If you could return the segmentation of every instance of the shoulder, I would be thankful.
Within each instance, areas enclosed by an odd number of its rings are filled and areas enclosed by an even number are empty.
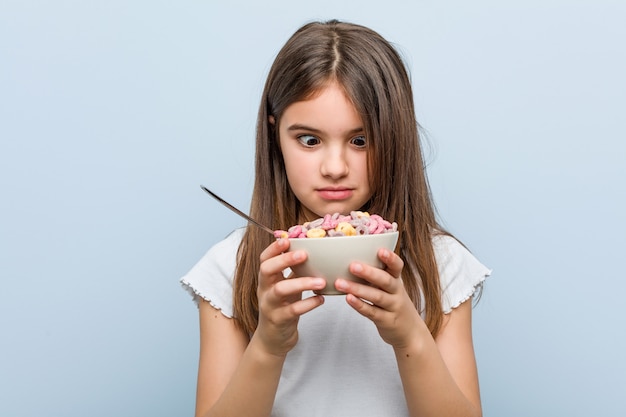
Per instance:
[[[491,270],[484,265],[461,243],[455,238],[449,235],[441,235],[434,236],[432,240],[435,257],[437,263],[442,294],[442,300],[444,313],[449,313],[453,308],[457,307],[462,303],[472,297],[479,285],[491,274]]]
[[[245,233],[246,229],[247,228],[243,227],[234,230],[223,239],[212,246],[203,258],[214,258],[217,262],[221,259],[235,259],[236,253]]]
[[[245,232],[245,228],[238,228],[220,241],[214,244],[198,262],[180,280],[182,285],[193,297],[196,302],[202,299],[209,301],[212,306],[222,311],[224,315],[232,317],[232,288],[238,248]]]
[[[235,266],[237,250],[245,232],[245,228],[238,228],[233,231],[223,239],[212,246],[190,271],[188,275],[194,273],[211,273],[217,271],[227,274],[231,273]]]

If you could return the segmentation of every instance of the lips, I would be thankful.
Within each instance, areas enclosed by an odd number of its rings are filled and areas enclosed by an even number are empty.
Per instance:
[[[349,188],[341,187],[327,187],[316,190],[322,199],[335,201],[338,200],[345,200],[349,198],[353,195],[353,189]]]

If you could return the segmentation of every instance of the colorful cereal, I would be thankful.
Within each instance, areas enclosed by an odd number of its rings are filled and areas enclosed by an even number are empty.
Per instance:
[[[323,217],[310,222],[290,227],[287,231],[281,230],[276,230],[274,234],[276,238],[315,238],[345,236],[354,236],[372,234],[379,234],[397,231],[397,223],[388,221],[378,215],[360,211],[353,211],[348,215],[341,215],[340,213],[328,214]]]

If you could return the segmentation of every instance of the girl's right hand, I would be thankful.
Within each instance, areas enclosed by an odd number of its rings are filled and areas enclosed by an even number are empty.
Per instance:
[[[267,247],[260,256],[261,263],[260,267],[257,292],[259,307],[259,319],[257,328],[253,337],[258,338],[264,348],[268,353],[279,356],[285,356],[296,345],[298,338],[297,324],[300,316],[323,304],[324,300],[323,295],[315,295],[308,298],[302,299],[302,292],[306,290],[319,290],[325,287],[325,280],[321,278],[305,277],[284,279],[283,270],[294,265],[300,264],[306,260],[306,253],[302,251],[288,252],[289,244],[289,239],[279,239]]]

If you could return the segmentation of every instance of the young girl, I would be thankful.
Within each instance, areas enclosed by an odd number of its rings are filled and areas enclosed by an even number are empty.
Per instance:
[[[358,25],[332,21],[305,25],[294,34],[278,54],[268,75],[258,116],[256,142],[256,176],[250,212],[253,217],[278,230],[335,212],[367,211],[398,223],[400,232],[396,253],[382,249],[377,253],[385,267],[380,269],[352,262],[350,271],[368,282],[370,286],[339,279],[335,285],[346,296],[321,296],[312,292],[325,286],[323,278],[309,277],[284,279],[283,271],[306,260],[306,253],[288,252],[289,240],[276,238],[254,226],[238,229],[213,247],[181,281],[198,302],[200,317],[200,350],[196,416],[481,416],[481,407],[471,328],[471,299],[489,271],[437,224],[421,153],[410,82],[402,60],[392,46],[376,32]]]

